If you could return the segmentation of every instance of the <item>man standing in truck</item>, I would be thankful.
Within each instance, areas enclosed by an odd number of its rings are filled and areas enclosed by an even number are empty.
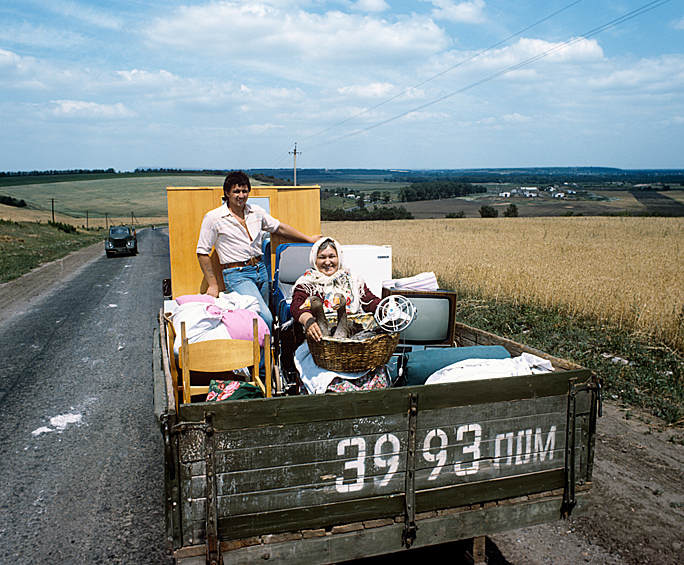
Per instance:
[[[272,217],[261,207],[247,202],[251,188],[249,177],[242,170],[229,173],[224,182],[224,204],[206,214],[203,219],[197,249],[198,261],[208,284],[206,293],[217,298],[219,291],[218,280],[209,255],[214,246],[221,265],[221,273],[227,291],[255,297],[259,301],[260,314],[271,331],[273,319],[268,306],[269,281],[265,264],[262,260],[262,243],[267,231],[295,241],[315,243],[322,235],[309,236]]]

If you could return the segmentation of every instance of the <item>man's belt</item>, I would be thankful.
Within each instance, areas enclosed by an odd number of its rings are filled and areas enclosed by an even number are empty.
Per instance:
[[[252,266],[256,266],[262,260],[262,256],[257,257],[252,257],[246,261],[234,262],[221,265],[222,270],[241,267]]]

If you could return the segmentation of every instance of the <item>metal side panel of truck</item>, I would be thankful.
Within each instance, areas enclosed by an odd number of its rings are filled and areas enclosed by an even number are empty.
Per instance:
[[[286,562],[307,564],[331,563],[475,537],[560,519],[563,515],[584,513],[591,480],[599,387],[591,371],[463,324],[456,324],[458,345],[501,344],[514,356],[526,351],[551,359],[555,369],[552,373],[447,384],[427,385],[360,392],[176,405],[162,313],[155,347],[155,402],[165,444],[166,545],[181,564]]]

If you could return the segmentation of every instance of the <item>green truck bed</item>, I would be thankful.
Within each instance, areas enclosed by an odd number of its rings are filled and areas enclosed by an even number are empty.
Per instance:
[[[360,392],[176,405],[165,326],[161,317],[155,345],[155,407],[165,444],[166,546],[181,564],[282,562],[307,564],[333,563],[470,538],[555,520],[585,511],[591,480],[599,391],[598,380],[589,370],[468,326],[456,324],[457,345],[503,345],[513,356],[525,351],[550,359],[556,369],[551,373],[459,383],[403,387]]]

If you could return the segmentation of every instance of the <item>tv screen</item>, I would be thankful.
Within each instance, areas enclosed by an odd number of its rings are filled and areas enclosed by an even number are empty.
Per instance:
[[[416,316],[412,324],[400,334],[400,343],[429,346],[453,346],[454,338],[454,329],[457,293],[445,290],[429,291],[402,290],[383,288],[382,297],[390,295],[401,295],[409,299],[416,308]]]
[[[449,334],[450,302],[448,298],[408,296],[409,300],[413,303],[416,309],[416,316],[412,324],[400,334],[400,340],[415,342],[420,344],[425,343],[442,343],[447,342]]]

